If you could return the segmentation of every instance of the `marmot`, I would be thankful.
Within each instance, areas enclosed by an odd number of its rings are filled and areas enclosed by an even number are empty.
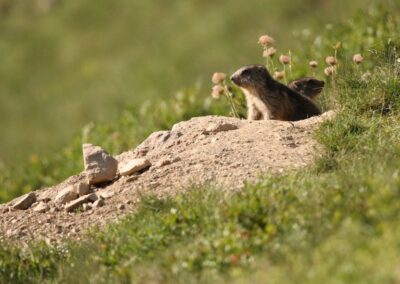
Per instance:
[[[305,96],[312,100],[315,100],[317,96],[321,93],[324,87],[325,82],[311,77],[305,77],[303,78],[291,81],[288,85],[288,87],[304,96]]]
[[[231,76],[231,80],[244,91],[246,97],[248,110],[248,119],[253,120],[268,119],[288,121],[295,121],[304,119],[321,114],[319,108],[308,98],[273,79],[264,65],[250,65],[239,69]]]

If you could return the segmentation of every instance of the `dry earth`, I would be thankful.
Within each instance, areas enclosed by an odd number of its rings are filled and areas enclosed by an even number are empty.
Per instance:
[[[141,195],[150,193],[161,197],[178,193],[194,185],[211,184],[230,190],[240,189],[245,182],[254,182],[264,173],[269,172],[278,173],[305,166],[311,163],[318,152],[318,145],[312,138],[313,131],[324,119],[332,117],[333,112],[328,112],[320,116],[297,122],[270,121],[249,121],[232,118],[212,116],[199,117],[174,125],[171,131],[162,131],[154,133],[134,150],[123,153],[115,157],[119,165],[138,158],[145,158],[151,163],[150,167],[130,175],[125,176],[117,175],[114,180],[100,186],[91,186],[90,192],[102,200],[98,207],[90,206],[68,213],[63,206],[58,206],[55,201],[57,194],[68,186],[86,181],[86,173],[82,172],[55,186],[35,191],[36,202],[26,210],[14,209],[17,199],[0,206],[0,240],[26,241],[43,239],[49,242],[58,242],[65,238],[80,238],[82,234],[90,228],[97,225],[101,227],[134,211]],[[45,213],[34,210],[39,204],[43,206]]]

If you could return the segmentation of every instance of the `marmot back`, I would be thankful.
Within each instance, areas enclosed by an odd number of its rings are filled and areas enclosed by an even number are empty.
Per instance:
[[[246,97],[248,110],[248,120],[270,119],[288,121],[295,121],[304,119],[321,114],[319,108],[308,98],[273,79],[264,65],[249,65],[238,70],[231,76],[231,80],[244,91]]]

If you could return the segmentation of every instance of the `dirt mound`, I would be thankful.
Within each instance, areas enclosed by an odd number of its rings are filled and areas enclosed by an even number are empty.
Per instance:
[[[119,164],[126,164],[133,160],[140,158],[148,163],[145,168],[131,175],[120,175],[112,181],[98,186],[91,186],[90,198],[83,196],[88,205],[75,211],[69,212],[55,202],[57,195],[68,187],[87,181],[85,172],[70,178],[58,185],[35,191],[36,198],[33,205],[25,210],[13,209],[18,199],[0,206],[0,239],[19,240],[25,241],[43,239],[53,243],[67,237],[77,237],[94,225],[102,226],[134,211],[140,195],[150,193],[160,196],[173,195],[193,185],[209,183],[231,190],[242,188],[245,181],[253,182],[265,172],[277,173],[305,166],[314,159],[318,146],[310,135],[323,119],[332,116],[333,112],[328,112],[320,116],[297,122],[270,121],[249,121],[232,118],[211,116],[193,118],[188,121],[178,123],[169,131],[155,132],[133,151],[125,152],[115,157]]]

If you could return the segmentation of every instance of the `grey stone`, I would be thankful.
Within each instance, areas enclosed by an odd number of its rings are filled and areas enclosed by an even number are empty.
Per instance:
[[[100,147],[89,144],[83,144],[83,154],[85,171],[87,178],[89,184],[97,184],[113,180],[115,177],[117,172],[118,164],[117,160]]]
[[[78,194],[74,185],[71,185],[66,188],[60,191],[55,198],[54,202],[59,205],[64,204],[73,200],[77,199],[79,195]]]
[[[91,209],[92,209],[92,205],[88,203],[85,203],[82,205],[83,211],[87,211]]]
[[[39,202],[39,204],[33,208],[33,211],[41,213],[44,213],[48,211],[49,210],[49,206],[45,203],[43,202]]]
[[[119,165],[119,173],[123,176],[125,176],[130,175],[150,167],[151,165],[150,161],[146,159],[142,158],[138,158],[140,159],[136,159],[130,160],[124,163]]]
[[[91,202],[95,202],[98,198],[98,196],[94,193],[87,195],[77,198],[79,199],[74,200],[69,203],[65,205],[65,209],[67,212],[71,212],[78,208],[81,205],[85,203]]]
[[[82,182],[84,183],[80,182],[82,183],[79,183],[75,185],[74,186],[78,195],[81,196],[83,196],[89,194],[90,190],[90,188],[89,184]]]
[[[101,207],[105,205],[105,203],[103,199],[99,199],[94,202],[92,207],[95,208]]]
[[[103,192],[99,194],[99,198],[106,199],[108,199],[114,196],[115,194],[115,192],[111,191],[106,191],[108,192]]]
[[[36,202],[36,194],[33,192],[26,194],[21,197],[18,198],[13,205],[14,210],[15,209],[24,210],[29,209],[31,205]]]

